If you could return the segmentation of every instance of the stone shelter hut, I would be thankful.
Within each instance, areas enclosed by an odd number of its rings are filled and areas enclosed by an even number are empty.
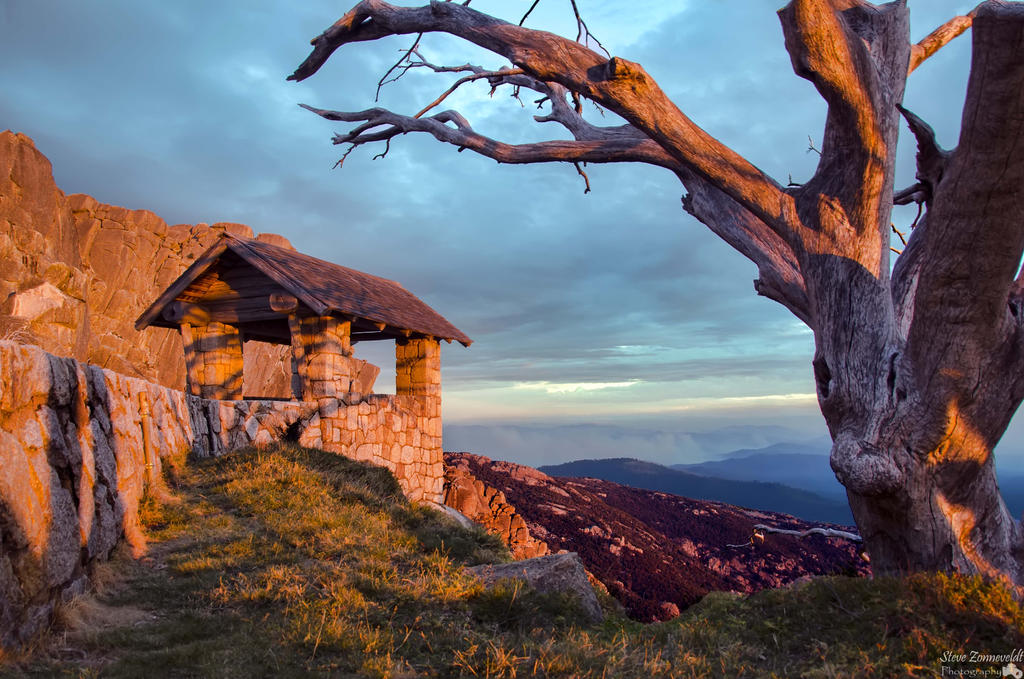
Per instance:
[[[242,400],[243,342],[253,340],[291,346],[293,400],[309,402],[369,392],[379,369],[352,357],[352,345],[361,341],[393,340],[396,344],[396,395],[432,396],[440,399],[440,341],[457,341],[468,347],[472,340],[398,283],[338,265],[270,243],[225,233],[155,300],[136,322],[136,329],[154,326],[179,329],[183,342],[187,369],[186,392],[206,399]]]

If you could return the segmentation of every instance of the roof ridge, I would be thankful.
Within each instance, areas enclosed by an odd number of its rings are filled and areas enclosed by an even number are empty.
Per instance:
[[[224,236],[238,241],[238,244],[242,247],[250,254],[255,257],[265,266],[271,269],[275,272],[283,279],[301,288],[304,295],[296,295],[300,297],[307,296],[317,303],[323,308],[327,310],[332,309],[331,305],[327,303],[322,299],[304,286],[298,286],[292,275],[285,271],[274,261],[250,246],[255,239],[243,239],[234,235],[225,233]],[[280,281],[275,281],[287,288],[294,294],[297,291],[290,285],[285,284]]]
[[[225,232],[222,236],[232,238],[240,241],[246,244],[255,243],[262,247],[267,247],[287,252],[295,252],[309,258],[318,260],[328,265],[337,267],[398,286],[404,290],[407,290],[401,282],[357,269],[326,260],[294,250],[289,250],[265,241],[261,241],[257,238],[246,238]]]

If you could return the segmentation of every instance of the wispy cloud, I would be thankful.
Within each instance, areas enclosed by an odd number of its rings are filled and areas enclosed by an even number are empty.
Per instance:
[[[583,393],[613,389],[621,389],[631,387],[640,383],[639,379],[620,382],[586,382],[564,383],[553,383],[548,381],[530,382],[518,382],[513,385],[512,389],[523,390],[534,390],[543,391],[549,394]]]

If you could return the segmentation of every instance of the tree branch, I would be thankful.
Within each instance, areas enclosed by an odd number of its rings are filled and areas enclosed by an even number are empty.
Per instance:
[[[970,28],[978,8],[977,7],[966,15],[956,16],[934,30],[927,36],[912,47],[908,69],[908,75],[912,72],[926,60],[947,44]]]
[[[313,112],[328,120],[360,123],[348,133],[336,135],[332,143],[359,145],[384,141],[408,132],[427,132],[439,140],[463,149],[468,149],[501,163],[516,164],[548,162],[589,163],[642,162],[677,170],[677,162],[651,141],[624,134],[609,134],[603,139],[552,141],[523,144],[508,144],[475,132],[467,120],[455,111],[443,111],[431,116],[419,118],[397,114],[385,109],[377,108],[356,112],[331,111],[300,104],[304,108]]]
[[[313,41],[314,50],[288,79],[300,81],[315,73],[339,46],[352,42],[375,39],[388,35],[428,32],[444,32],[460,37],[502,56],[537,80],[558,84],[590,99],[620,115],[657,143],[670,155],[719,187],[785,238],[791,238],[794,219],[792,200],[779,185],[739,155],[712,137],[686,117],[639,66],[618,58],[607,60],[586,47],[568,39],[510,24],[454,3],[433,2],[427,7],[396,7],[379,0],[364,0]]]
[[[830,538],[837,538],[857,542],[863,542],[861,536],[851,532],[828,528],[816,527],[800,531],[798,530],[785,529],[769,526],[765,524],[757,524],[752,528],[756,531],[761,531],[765,533],[771,533],[789,535],[802,538],[812,535],[820,535]]]
[[[410,47],[403,51],[402,57],[385,72],[383,76],[379,79],[376,90],[374,101],[379,101],[379,95],[383,86],[389,82],[394,82],[400,78],[409,67],[405,67],[395,78],[388,80],[388,78],[395,70],[401,68],[404,62],[408,60],[411,54],[416,53],[417,48],[422,37],[422,34],[418,34]]]
[[[899,128],[895,105],[902,99],[909,48],[909,22],[906,8],[901,2],[876,7],[860,0],[794,0],[778,13],[795,73],[811,82],[829,106],[821,150],[821,159],[814,177],[796,191],[797,200],[807,199],[800,209],[812,211],[836,250],[864,253],[869,243],[877,250],[871,263],[862,254],[857,258],[881,278],[887,274],[889,213],[891,209],[892,165]],[[831,206],[825,207],[817,198],[822,195],[834,198]],[[834,211],[836,206],[843,207],[837,218],[823,214],[823,210]],[[861,238],[849,238],[851,228]]]
[[[492,82],[492,87],[497,87],[496,83],[500,83],[504,77],[523,74],[522,69],[510,69],[504,68],[498,71],[481,72],[465,76],[457,81],[436,99],[424,108],[413,117],[418,118],[422,117],[425,113],[439,105],[445,99],[462,85],[468,82],[486,78]]]
[[[798,259],[791,247],[761,220],[708,182],[690,173],[683,172],[679,176],[690,193],[684,197],[683,208],[703,223],[727,243],[757,265],[759,278],[753,282],[756,292],[783,305],[807,325],[813,327],[810,306]]]
[[[915,202],[919,205],[930,205],[935,189],[941,180],[952,153],[942,149],[936,141],[934,130],[918,116],[900,105],[896,107],[906,120],[917,142],[918,148],[916,158],[918,183],[894,195],[894,203],[900,205]]]

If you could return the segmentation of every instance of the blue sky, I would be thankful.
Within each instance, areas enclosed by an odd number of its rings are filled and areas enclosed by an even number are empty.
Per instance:
[[[313,78],[297,85],[284,79],[309,52],[308,42],[348,8],[336,2],[106,0],[98,3],[4,0],[0,2],[0,126],[30,135],[53,163],[58,185],[67,193],[86,192],[105,202],[152,210],[170,223],[233,221],[287,236],[299,250],[401,282],[476,340],[471,348],[444,348],[445,422],[615,422],[670,429],[699,429],[732,424],[787,424],[810,437],[825,431],[813,398],[810,333],[782,307],[753,294],[754,268],[681,210],[682,186],[664,170],[636,165],[590,166],[590,195],[570,165],[503,166],[424,138],[397,138],[386,158],[373,161],[374,148],[357,149],[339,170],[331,168],[342,152],[329,138],[346,127],[314,117],[296,104],[348,110],[370,107],[377,80],[410,41],[406,38],[345,47]],[[643,64],[689,116],[782,182],[809,177],[816,159],[807,142],[820,139],[825,108],[810,85],[792,74],[772,2],[761,0],[579,2],[591,29],[612,53]],[[905,104],[934,125],[944,146],[955,146],[969,57],[969,36],[946,47],[911,76]],[[444,105],[461,110],[478,130],[506,140],[540,139],[559,132],[530,122],[534,111],[499,91],[492,99],[481,84],[458,91]],[[442,93],[454,78],[415,73],[383,90],[381,105],[413,113]],[[437,63],[500,66],[502,61],[443,36],[427,36],[423,54]],[[914,40],[973,3],[948,0],[911,0]],[[527,25],[575,35],[567,0],[546,0]],[[530,3],[475,0],[472,6],[516,22]],[[392,347],[359,347],[356,352],[388,367]],[[900,185],[913,183],[912,148],[907,134]]]

